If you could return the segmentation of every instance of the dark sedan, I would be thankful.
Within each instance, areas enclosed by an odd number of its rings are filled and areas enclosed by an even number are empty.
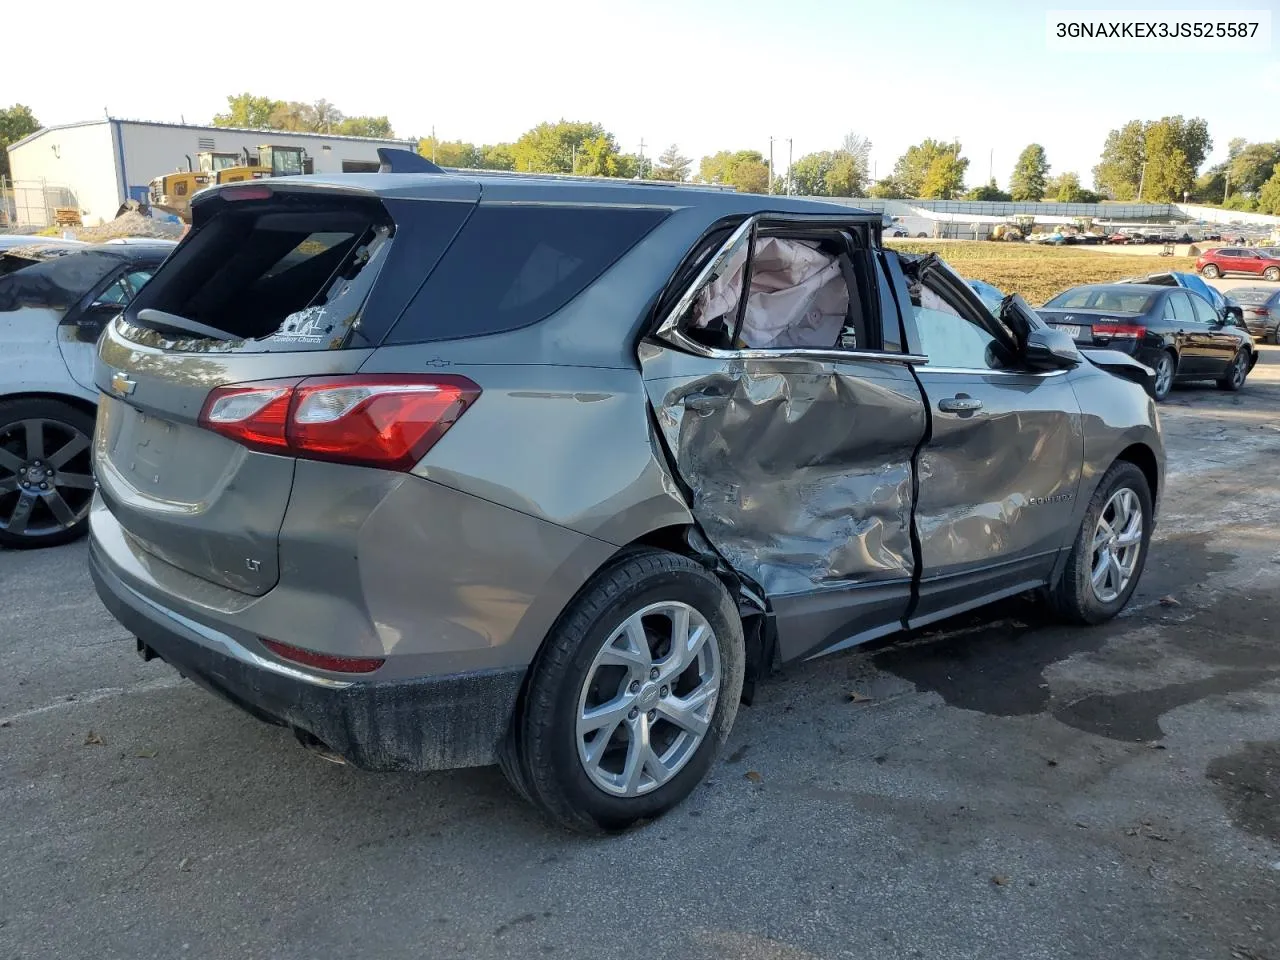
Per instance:
[[[1272,286],[1251,286],[1234,288],[1230,292],[1233,302],[1242,309],[1244,326],[1253,337],[1275,344],[1280,342],[1280,331],[1277,326],[1280,321],[1280,288]]]
[[[1157,400],[1164,400],[1175,382],[1215,380],[1221,389],[1239,391],[1256,362],[1258,353],[1250,334],[1240,326],[1222,321],[1209,301],[1189,290],[1153,284],[1116,283],[1078,286],[1053,297],[1038,312],[1045,322],[1071,334],[1077,343],[1123,351],[1155,370],[1153,394]]]

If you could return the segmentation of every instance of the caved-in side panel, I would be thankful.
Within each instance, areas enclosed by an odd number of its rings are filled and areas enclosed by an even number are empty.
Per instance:
[[[725,360],[693,357],[658,349],[645,362],[646,381],[668,446],[691,499],[692,511],[708,538],[730,564],[774,597],[911,577],[915,566],[910,537],[913,454],[925,432],[925,415],[918,387],[905,367],[877,361],[836,362],[790,357]]]

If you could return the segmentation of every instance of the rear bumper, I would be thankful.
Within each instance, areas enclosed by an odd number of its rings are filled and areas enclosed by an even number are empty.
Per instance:
[[[495,762],[497,745],[509,728],[525,669],[499,669],[388,682],[340,680],[317,676],[264,659],[232,637],[171,611],[134,590],[113,570],[111,561],[97,541],[90,538],[90,570],[98,593],[108,611],[139,639],[140,644],[198,684],[262,720],[308,734],[352,765],[371,770],[432,770],[484,765]]]

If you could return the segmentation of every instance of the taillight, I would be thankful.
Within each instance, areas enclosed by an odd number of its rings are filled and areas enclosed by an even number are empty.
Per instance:
[[[1256,316],[1260,316],[1262,317],[1269,316],[1269,309],[1264,307],[1255,307],[1252,311]]]
[[[369,657],[350,657],[321,653],[300,648],[267,638],[260,638],[266,647],[281,658],[307,666],[334,672],[351,673],[371,673],[383,665],[385,658]]]
[[[1147,330],[1145,326],[1141,325],[1102,323],[1095,323],[1092,328],[1095,336],[1109,337],[1113,339],[1128,339],[1139,340],[1145,338]]]
[[[198,422],[204,427],[253,449],[285,455],[405,471],[415,465],[476,399],[481,389],[464,376],[352,375],[250,383],[217,387],[207,398]]]

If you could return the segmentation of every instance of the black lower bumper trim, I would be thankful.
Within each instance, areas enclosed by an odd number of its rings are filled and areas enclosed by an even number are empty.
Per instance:
[[[524,669],[494,670],[390,682],[369,681],[333,688],[283,675],[214,649],[190,635],[183,625],[143,606],[90,546],[90,568],[99,596],[112,615],[137,636],[143,652],[150,651],[188,678],[262,720],[307,733],[354,766],[370,770],[433,770],[485,765],[496,762],[496,746],[508,730],[524,675]]]

